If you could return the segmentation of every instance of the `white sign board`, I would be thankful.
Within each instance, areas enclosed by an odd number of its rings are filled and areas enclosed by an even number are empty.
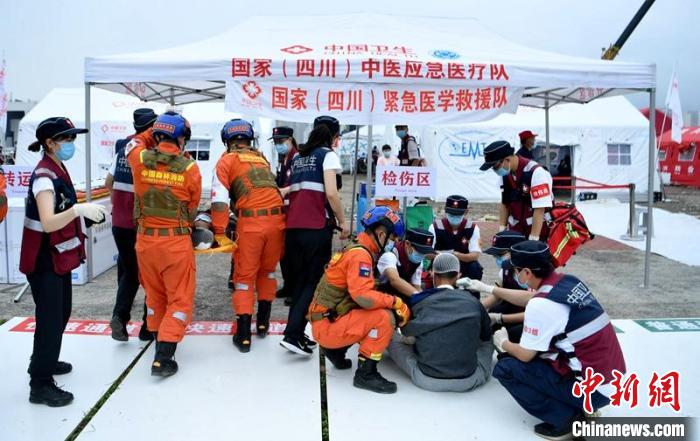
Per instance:
[[[18,197],[23,198],[27,196],[29,185],[29,181],[34,168],[33,166],[4,165],[2,168],[7,182],[7,197],[10,198]]]
[[[376,191],[376,196],[389,197],[429,197],[434,198],[436,194],[436,173],[434,168],[428,167],[388,166],[378,166],[375,179]]]

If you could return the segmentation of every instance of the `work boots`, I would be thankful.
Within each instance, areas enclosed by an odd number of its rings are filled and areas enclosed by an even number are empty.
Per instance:
[[[39,382],[33,380],[30,384],[30,392],[29,401],[34,404],[45,404],[51,407],[62,407],[69,404],[73,401],[74,397],[71,393],[59,388],[53,380],[48,380]]]
[[[341,370],[349,369],[353,366],[351,360],[345,357],[347,351],[349,347],[340,348],[334,349],[323,348],[323,353],[328,360],[332,363],[335,368]]]
[[[250,352],[251,340],[251,320],[252,316],[248,314],[237,315],[237,328],[236,333],[233,337],[233,341],[234,345],[238,348],[240,352],[245,353]]]
[[[151,370],[151,375],[155,376],[166,377],[174,375],[178,370],[178,365],[174,358],[175,351],[177,347],[177,343],[169,342],[157,342],[155,358]]]
[[[271,309],[272,301],[258,301],[258,306],[256,320],[256,332],[259,337],[264,338],[268,334]]]
[[[377,370],[377,361],[369,359],[365,359],[364,357],[359,357],[358,362],[358,367],[354,374],[353,386],[378,393],[389,394],[395,393],[397,391],[397,387],[396,383],[386,380]]]
[[[128,341],[129,337],[126,327],[126,323],[122,321],[119,317],[113,316],[110,322],[111,336],[114,340],[123,342]]]

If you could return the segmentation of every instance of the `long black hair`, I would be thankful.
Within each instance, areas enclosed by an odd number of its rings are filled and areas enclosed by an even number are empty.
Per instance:
[[[333,140],[330,130],[324,125],[319,125],[310,132],[307,142],[303,146],[299,144],[299,152],[301,156],[306,156],[312,153],[316,148],[323,147],[331,147]]]

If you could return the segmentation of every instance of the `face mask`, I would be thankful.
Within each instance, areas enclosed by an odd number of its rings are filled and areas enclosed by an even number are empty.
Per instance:
[[[462,221],[463,219],[463,215],[460,215],[446,214],[446,217],[451,226],[455,226],[459,225]]]
[[[526,284],[521,282],[518,276],[519,273],[517,271],[514,276],[514,279],[517,284],[523,289],[529,289],[529,286]]]
[[[384,157],[388,159],[389,158],[391,157],[391,151],[384,151],[383,154]]]
[[[75,144],[72,142],[61,143],[59,150],[55,153],[58,159],[62,161],[68,160],[72,158],[75,152]]]
[[[389,239],[385,245],[384,247],[384,251],[387,252],[392,252],[394,248],[395,242],[394,240]]]
[[[406,136],[407,132],[406,130],[397,130],[396,133],[398,137],[403,138]]]
[[[505,168],[497,168],[499,169],[494,169],[494,172],[499,176],[504,177],[508,175],[509,171],[509,169]]]
[[[279,144],[275,144],[275,146],[277,153],[282,155],[287,154],[289,150],[289,146],[285,143],[281,143]]]
[[[415,264],[418,264],[422,262],[424,258],[424,255],[415,251],[411,252],[408,257],[411,262]]]
[[[496,264],[499,268],[504,269],[506,265],[506,263],[510,260],[504,255],[502,256],[496,256],[495,258]]]

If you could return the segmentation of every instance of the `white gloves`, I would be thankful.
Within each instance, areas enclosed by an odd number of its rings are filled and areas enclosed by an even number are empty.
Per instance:
[[[72,207],[76,215],[77,216],[81,216],[89,219],[95,222],[101,222],[105,218],[107,211],[106,207],[99,204],[93,203],[81,203],[75,205]]]
[[[492,327],[494,325],[502,325],[502,318],[503,314],[501,313],[489,313],[489,314],[490,319]]]
[[[508,334],[506,328],[500,328],[494,333],[493,337],[493,341],[496,348],[499,352],[506,352],[503,347],[503,345],[508,339]]]
[[[528,238],[528,240],[533,241],[539,241],[540,237],[535,235],[530,235]]]
[[[458,279],[456,283],[457,287],[464,288],[468,290],[492,294],[495,287],[491,285],[488,285],[482,282],[477,280],[473,280],[467,277],[463,277],[465,278]]]

